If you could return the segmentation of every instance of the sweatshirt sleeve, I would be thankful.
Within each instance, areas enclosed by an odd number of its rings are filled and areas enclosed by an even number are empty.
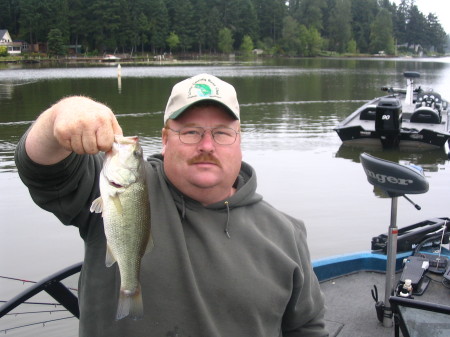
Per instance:
[[[303,222],[291,218],[296,228],[296,241],[298,252],[299,266],[295,271],[293,277],[293,292],[282,321],[283,337],[318,337],[329,336],[325,326],[325,322],[324,318],[325,310],[324,297],[321,291],[320,286],[311,264],[309,251],[306,240],[306,230]]]
[[[82,237],[89,222],[90,212],[84,212],[89,207],[92,201],[99,195],[98,178],[102,163],[102,155],[78,155],[73,153],[59,163],[52,165],[41,165],[36,163],[31,160],[26,152],[25,145],[25,141],[28,133],[25,133],[20,140],[16,148],[15,155],[15,162],[20,177],[23,182],[28,188],[33,201],[41,208],[52,213],[65,225],[71,225],[79,227]]]

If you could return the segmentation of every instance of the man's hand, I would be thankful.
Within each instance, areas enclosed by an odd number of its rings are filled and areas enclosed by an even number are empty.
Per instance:
[[[79,154],[94,154],[100,151],[109,151],[112,146],[115,134],[122,134],[122,130],[111,110],[106,106],[88,98],[75,96],[63,99],[41,114],[35,123],[27,136],[26,145],[27,153],[32,160],[41,164],[48,165],[56,163],[67,157],[71,152],[75,152]]]

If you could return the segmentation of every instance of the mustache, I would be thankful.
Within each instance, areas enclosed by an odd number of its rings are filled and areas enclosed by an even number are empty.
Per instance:
[[[209,154],[204,153],[194,157],[188,160],[188,164],[190,165],[198,163],[202,163],[206,162],[215,164],[216,165],[221,168],[222,166],[219,160],[213,156]]]

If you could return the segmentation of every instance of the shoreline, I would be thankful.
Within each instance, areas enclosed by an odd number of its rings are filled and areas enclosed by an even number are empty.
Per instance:
[[[108,65],[115,64],[157,65],[204,64],[229,64],[247,62],[258,62],[269,59],[297,59],[297,58],[278,56],[256,56],[244,57],[232,55],[228,56],[195,56],[174,58],[172,57],[164,58],[160,56],[148,57],[120,57],[113,59],[102,57],[68,57],[56,59],[50,58],[30,58],[24,57],[16,58],[12,57],[0,58],[0,64],[91,64],[95,65],[102,64]],[[314,57],[318,59],[323,58],[361,59],[367,58],[380,59],[427,59],[431,58],[436,59],[449,57],[449,55],[417,56],[409,55],[382,55],[356,54],[338,55],[331,54]],[[297,57],[300,59],[310,57]]]

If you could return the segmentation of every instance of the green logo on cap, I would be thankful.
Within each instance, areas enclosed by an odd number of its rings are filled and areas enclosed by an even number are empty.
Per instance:
[[[197,89],[197,95],[203,97],[207,97],[211,96],[212,92],[211,88],[206,84],[198,84],[198,83],[194,85],[195,89]]]

